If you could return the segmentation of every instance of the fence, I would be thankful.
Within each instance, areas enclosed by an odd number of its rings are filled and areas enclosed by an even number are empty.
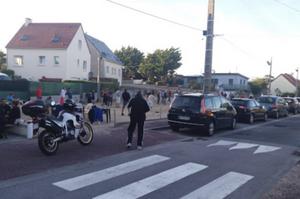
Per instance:
[[[0,98],[6,98],[7,95],[11,93],[17,98],[24,100],[28,100],[31,96],[35,96],[35,92],[39,85],[41,86],[43,96],[48,96],[59,95],[62,88],[70,88],[73,94],[81,95],[83,93],[89,92],[97,90],[97,83],[93,82],[77,82],[73,81],[59,82],[32,82],[24,80],[2,81],[0,79]],[[113,91],[118,89],[118,85],[117,81],[101,81],[100,86],[101,90],[109,90]]]

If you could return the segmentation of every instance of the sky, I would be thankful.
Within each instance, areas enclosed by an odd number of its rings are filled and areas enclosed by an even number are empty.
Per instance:
[[[206,29],[207,20],[208,0],[113,0],[116,2],[180,23],[200,29],[195,30],[163,21],[113,4],[106,0],[88,0],[84,1],[76,0],[25,0],[9,0],[1,3],[0,22],[1,26],[0,33],[0,50],[6,51],[5,46],[24,23],[25,18],[31,18],[34,23],[52,23],[81,22],[85,32],[105,42],[112,51],[128,46],[136,47],[146,55],[153,52],[157,49],[166,49],[172,47],[179,48],[182,54],[182,66],[177,70],[177,74],[190,75],[199,75],[204,72],[205,40],[201,31]],[[219,73],[238,72],[250,78],[262,77],[269,74],[270,69],[266,62],[272,58],[273,62],[272,76],[276,76],[282,73],[293,74],[296,79],[296,68],[300,66],[299,50],[300,46],[300,0],[215,0],[214,48],[212,70]]]

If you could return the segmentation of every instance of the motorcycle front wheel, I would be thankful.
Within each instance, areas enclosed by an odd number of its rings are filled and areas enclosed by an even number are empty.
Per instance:
[[[58,142],[55,142],[54,139],[56,138],[54,134],[46,130],[40,133],[38,137],[38,142],[40,150],[46,155],[51,156],[49,155],[54,155],[57,151],[59,146]]]
[[[79,142],[83,145],[90,145],[88,144],[92,143],[93,139],[93,134],[94,134],[92,126],[87,122],[83,122],[82,127],[79,134],[77,139],[78,139]]]

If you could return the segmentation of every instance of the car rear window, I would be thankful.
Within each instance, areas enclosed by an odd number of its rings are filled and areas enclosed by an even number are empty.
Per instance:
[[[277,98],[269,97],[260,97],[259,99],[258,97],[258,102],[261,103],[275,103],[276,99]]]
[[[172,108],[185,108],[194,111],[198,112],[200,111],[201,101],[202,97],[186,96],[179,96],[177,97],[176,97],[172,105]]]
[[[231,101],[232,105],[237,106],[235,105],[240,106],[247,106],[248,101],[242,100],[233,100]]]
[[[294,100],[290,98],[285,98],[285,100],[289,103],[294,103]]]

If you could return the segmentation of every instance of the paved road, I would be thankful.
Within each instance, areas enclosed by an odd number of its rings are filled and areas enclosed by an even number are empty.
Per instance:
[[[197,136],[195,132],[186,131],[179,133],[171,133],[168,129],[150,130],[148,134],[160,136],[164,133],[168,136],[176,136],[180,138],[185,134],[187,138],[145,148],[143,151],[132,151],[89,161],[83,163],[51,170],[0,182],[1,198],[135,198],[195,198],[195,196],[202,198],[261,198],[262,194],[269,190],[287,171],[294,166],[300,158],[292,153],[298,149],[298,136],[300,125],[299,121],[300,115],[276,121],[272,120],[266,123],[260,123],[252,125],[241,124],[236,131],[222,131],[210,138]]]

